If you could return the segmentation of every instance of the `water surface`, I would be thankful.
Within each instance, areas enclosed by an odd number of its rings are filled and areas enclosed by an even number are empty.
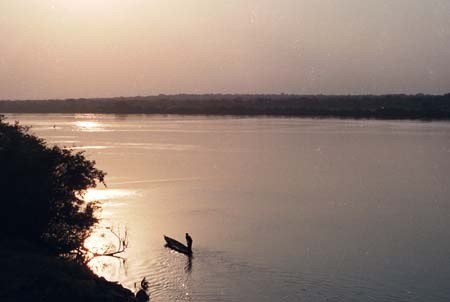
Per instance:
[[[150,280],[151,301],[448,301],[450,297],[450,241],[448,237],[450,225],[450,123],[440,122],[324,120],[269,118],[221,118],[168,116],[31,114],[27,115],[8,115],[9,119],[32,125],[32,131],[46,139],[48,143],[82,150],[107,172],[107,188],[99,187],[86,195],[86,199],[103,201],[102,224],[128,230],[129,247],[124,255],[126,262],[115,259],[97,259],[90,264],[97,273],[131,288],[144,277]],[[191,262],[184,256],[164,249],[163,234],[182,240],[186,231],[194,238],[194,257]],[[107,238],[94,236],[92,244],[101,245]]]

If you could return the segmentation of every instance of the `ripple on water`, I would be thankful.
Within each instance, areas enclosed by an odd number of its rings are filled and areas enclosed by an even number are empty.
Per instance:
[[[369,276],[362,276],[313,272],[292,272],[274,269],[241,261],[224,252],[214,251],[198,248],[191,262],[186,256],[161,247],[153,255],[150,260],[134,261],[132,267],[127,273],[125,284],[133,290],[133,283],[138,282],[145,276],[150,283],[150,292],[152,301],[255,301],[255,297],[259,301],[410,301],[415,300],[413,293],[409,293],[399,284],[392,284],[382,281],[377,281]],[[441,301],[437,295],[437,301]]]
[[[298,290],[301,276],[295,274],[287,275],[243,262],[239,262],[222,252],[199,249],[191,261],[185,256],[164,248],[151,261],[136,263],[135,269],[128,276],[128,280],[138,281],[145,277],[149,280],[152,301],[188,301],[192,300],[199,301],[242,301],[242,299],[254,299],[254,297],[261,297],[260,301],[268,301],[285,296],[286,300],[292,298],[292,294],[288,295],[282,293],[288,287],[296,288],[299,294],[304,293]],[[280,278],[285,279],[281,283]]]

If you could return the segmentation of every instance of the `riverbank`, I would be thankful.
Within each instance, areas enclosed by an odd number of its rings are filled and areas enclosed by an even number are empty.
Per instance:
[[[116,283],[110,282],[103,278],[97,276],[86,267],[80,264],[57,258],[48,255],[33,246],[26,244],[14,245],[13,247],[8,244],[3,244],[0,253],[0,265],[1,269],[0,276],[0,301],[5,302],[13,301],[30,302],[46,301],[47,302],[55,301],[74,302],[82,301],[87,302],[98,302],[102,301],[115,302],[120,302],[135,301],[134,294],[129,290]]]
[[[339,118],[370,119],[397,119],[450,120],[450,94],[442,95],[405,95],[401,94],[393,95],[291,95],[284,94],[276,95],[246,95],[224,94],[192,95],[182,94],[180,95],[168,95],[132,97],[50,100],[6,100],[0,101],[0,112],[7,113],[96,113],[119,114],[159,114],[235,116],[276,116],[299,117]]]

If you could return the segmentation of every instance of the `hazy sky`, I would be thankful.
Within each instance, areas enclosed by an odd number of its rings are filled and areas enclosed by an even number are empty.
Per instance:
[[[88,97],[186,93],[316,93],[330,94],[389,93],[450,93],[450,0],[144,0],[0,0],[0,99]]]

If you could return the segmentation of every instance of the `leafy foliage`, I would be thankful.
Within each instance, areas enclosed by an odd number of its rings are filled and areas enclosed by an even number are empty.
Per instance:
[[[99,183],[104,183],[104,172],[95,168],[95,162],[87,160],[83,153],[57,147],[48,147],[44,140],[29,133],[29,129],[16,123],[12,125],[5,122],[0,115],[0,184],[1,196],[0,226],[3,231],[1,235],[7,239],[24,240],[32,242],[44,247],[53,254],[67,256],[81,255],[83,242],[89,235],[94,225],[98,222],[94,212],[99,206],[95,203],[85,203],[81,197],[87,189],[94,187]]]

